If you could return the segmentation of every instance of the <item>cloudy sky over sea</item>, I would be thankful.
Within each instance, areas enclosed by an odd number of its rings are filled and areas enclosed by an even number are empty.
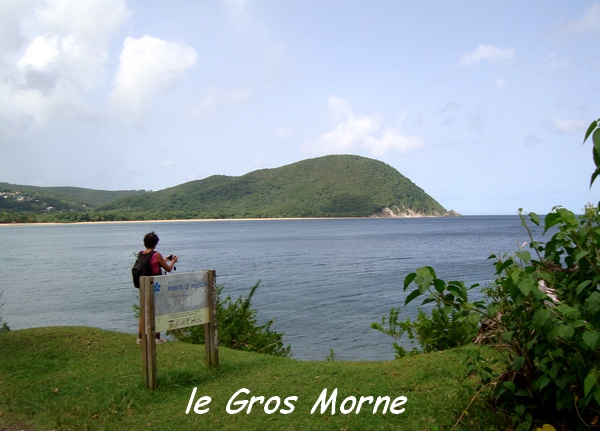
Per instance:
[[[273,168],[325,154],[355,154],[378,159],[397,169],[445,206],[464,214],[515,214],[519,208],[544,214],[558,204],[576,211],[600,199],[599,186],[588,188],[593,166],[590,143],[581,145],[587,125],[600,117],[600,1],[555,2],[533,1],[275,0],[205,0],[201,1],[109,0],[0,0],[0,182],[45,186],[73,186],[100,189],[162,189],[216,174],[238,176],[260,168]]]

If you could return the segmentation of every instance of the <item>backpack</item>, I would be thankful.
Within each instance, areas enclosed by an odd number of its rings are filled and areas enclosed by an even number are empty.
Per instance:
[[[155,251],[145,254],[141,251],[137,254],[137,259],[132,268],[133,283],[136,288],[140,289],[140,276],[148,276],[152,275],[151,270],[150,263]]]

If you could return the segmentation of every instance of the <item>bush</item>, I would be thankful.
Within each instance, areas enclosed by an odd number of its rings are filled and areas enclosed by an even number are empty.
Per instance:
[[[518,430],[529,430],[536,424],[551,422],[563,429],[585,429],[600,424],[600,209],[591,205],[586,207],[583,215],[578,216],[563,207],[556,207],[543,220],[543,234],[554,232],[547,242],[538,241],[534,238],[531,227],[541,225],[541,218],[536,214],[519,212],[523,226],[527,229],[531,240],[528,250],[524,246],[511,256],[490,256],[495,260],[496,282],[483,289],[484,301],[470,303],[457,282],[446,282],[438,278],[431,267],[421,268],[404,279],[404,290],[414,284],[417,288],[408,295],[405,305],[421,295],[427,296],[424,303],[436,301],[467,315],[472,322],[478,319],[490,329],[484,338],[502,354],[501,368],[482,367],[476,350],[473,354],[469,372],[477,369],[484,385],[492,389],[493,399],[499,407],[509,412]],[[592,122],[586,133],[584,143],[591,135],[593,140],[593,156],[596,167],[590,182],[590,187],[600,173],[600,120]],[[473,285],[469,291],[479,286]]]
[[[500,407],[509,410],[518,429],[529,430],[534,423],[552,418],[558,423],[568,423],[568,428],[579,422],[584,427],[597,422],[600,409],[600,301],[600,268],[598,258],[600,246],[600,210],[589,206],[581,218],[562,208],[557,208],[545,218],[544,233],[555,226],[558,230],[547,243],[532,240],[530,247],[534,254],[523,248],[507,259],[494,255],[497,278],[493,284],[482,290],[486,301],[471,303],[458,292],[456,284],[438,279],[433,268],[426,267],[408,275],[404,283],[405,291],[413,282],[418,288],[408,296],[406,303],[423,294],[457,310],[468,312],[496,328],[494,332],[487,334],[488,342],[503,355],[502,367],[496,373],[489,368],[479,370],[484,383],[493,388],[494,399]],[[521,213],[522,222],[532,234],[525,220],[539,224],[539,217],[532,213],[527,216]],[[476,368],[477,356],[470,368]]]
[[[239,350],[257,352],[286,357],[290,356],[291,346],[284,346],[282,339],[283,335],[272,330],[273,319],[262,325],[257,324],[256,315],[257,311],[251,308],[251,300],[260,283],[259,280],[251,289],[247,297],[238,297],[234,302],[229,295],[224,300],[221,298],[223,286],[217,286],[217,321],[218,341],[219,345]],[[202,325],[169,331],[168,334],[180,341],[196,344],[204,344],[204,329]]]
[[[431,318],[422,309],[418,310],[417,318],[413,321],[409,318],[404,321],[399,320],[400,308],[392,308],[388,318],[382,317],[381,323],[373,322],[370,327],[392,337],[396,340],[393,344],[396,358],[401,358],[405,356],[442,350],[463,346],[472,342],[477,332],[477,324],[469,321],[469,310],[461,310],[451,307],[444,306],[441,301],[437,300],[436,305],[431,311]],[[466,297],[466,287],[462,284],[462,294]]]

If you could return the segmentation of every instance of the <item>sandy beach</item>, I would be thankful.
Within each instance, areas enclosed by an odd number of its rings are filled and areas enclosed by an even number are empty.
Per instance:
[[[271,221],[294,220],[324,220],[347,219],[365,219],[369,217],[316,217],[312,218],[246,218],[224,219],[186,219],[152,220],[134,220],[112,221],[96,221],[74,222],[43,222],[35,223],[0,223],[0,227],[5,226],[27,226],[60,225],[79,225],[102,224],[115,224],[138,223],[174,223],[197,222],[221,222],[244,221]]]

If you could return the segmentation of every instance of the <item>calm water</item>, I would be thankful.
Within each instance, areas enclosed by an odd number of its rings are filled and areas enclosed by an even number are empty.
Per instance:
[[[0,286],[2,307],[0,314],[13,330],[30,327],[61,325],[91,326],[134,334],[138,328],[132,309],[138,291],[132,285],[130,272],[135,253],[143,248],[142,240],[145,233],[154,229],[161,239],[157,249],[166,255],[173,253],[180,256],[176,272],[216,269],[218,284],[225,284],[224,293],[236,298],[261,279],[261,284],[254,297],[253,307],[257,309],[260,323],[274,317],[273,330],[285,333],[284,342],[292,346],[293,358],[307,360],[323,360],[332,349],[339,360],[380,360],[393,358],[392,339],[370,328],[370,324],[404,302],[403,281],[405,275],[424,265],[432,265],[441,278],[483,283],[493,280],[493,265],[487,258],[491,253],[512,252],[528,238],[517,216],[468,216],[459,218],[415,219],[353,219],[226,221],[0,226]],[[417,312],[414,308],[406,311],[407,318]]]

